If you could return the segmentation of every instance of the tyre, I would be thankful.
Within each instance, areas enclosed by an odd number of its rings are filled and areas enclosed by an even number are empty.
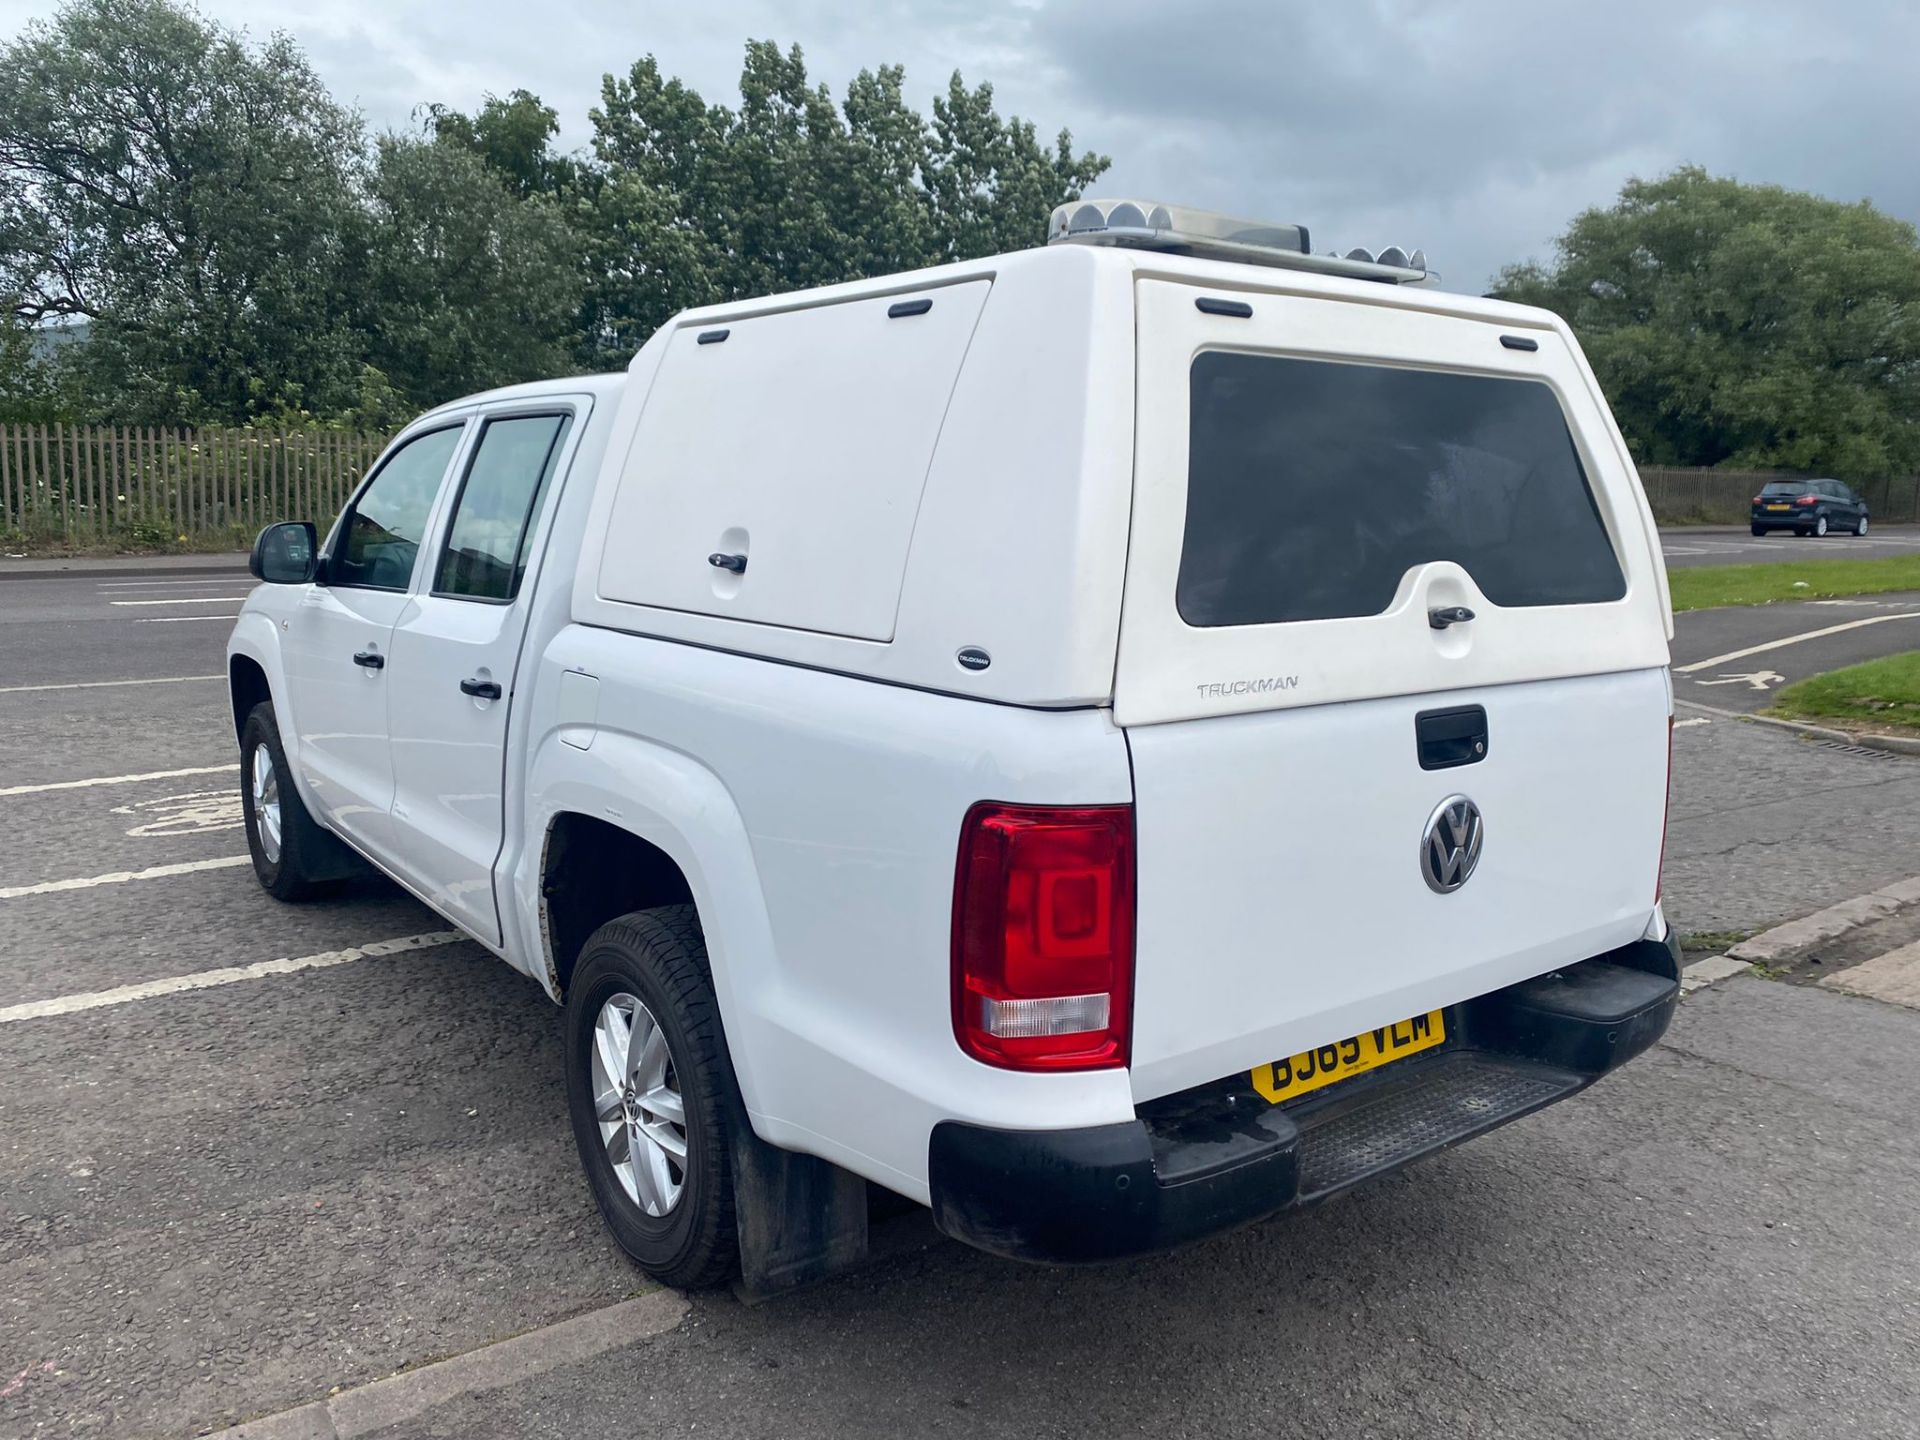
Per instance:
[[[292,902],[310,898],[333,889],[335,881],[352,867],[340,842],[315,823],[293,785],[271,702],[262,702],[253,708],[243,728],[241,743],[241,791],[246,837],[256,876],[263,888],[280,901]]]
[[[1751,534],[1757,538],[1763,538],[1769,533],[1767,528],[1761,525],[1753,524],[1751,527]]]
[[[692,905],[642,910],[607,923],[587,939],[570,983],[564,1019],[568,1102],[577,1148],[603,1218],[616,1243],[650,1276],[677,1289],[696,1289],[721,1283],[738,1265],[729,1128],[742,1113],[711,983],[703,936]]]
[[[1864,513],[1858,517],[1852,533],[1857,537],[1865,537],[1868,532],[1868,517]]]
[[[1825,537],[1829,532],[1829,521],[1826,515],[1822,514],[1817,516],[1811,533],[1817,537]]]

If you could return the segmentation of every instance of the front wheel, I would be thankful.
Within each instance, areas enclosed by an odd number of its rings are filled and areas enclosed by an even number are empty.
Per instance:
[[[565,1018],[568,1104],[577,1147],[604,1221],[617,1243],[650,1276],[675,1288],[696,1289],[721,1283],[738,1263],[728,1121],[736,1092],[698,920],[692,905],[638,911],[601,926],[586,942],[569,987]]]
[[[1856,537],[1865,537],[1868,532],[1868,517],[1863,513],[1857,520],[1853,532]]]
[[[1829,532],[1829,524],[1828,517],[1823,514],[1816,517],[1812,533],[1817,537],[1825,537]]]
[[[261,702],[250,712],[241,736],[241,781],[243,816],[250,855],[260,885],[277,899],[291,903],[325,893],[341,870],[336,841],[313,820],[293,784],[271,702]]]

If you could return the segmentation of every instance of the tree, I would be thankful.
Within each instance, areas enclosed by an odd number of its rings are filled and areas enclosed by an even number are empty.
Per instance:
[[[86,316],[91,337],[75,356],[101,414],[122,421],[238,420],[288,402],[324,407],[351,389],[358,375],[357,341],[346,321],[344,225],[352,206],[351,173],[362,146],[358,118],[334,103],[297,48],[281,34],[254,49],[239,35],[160,0],[71,0],[50,23],[34,22],[0,52],[0,292],[12,294],[17,321]]]
[[[1653,181],[1630,180],[1614,207],[1580,213],[1557,243],[1554,264],[1509,267],[1496,281],[1495,295],[1555,309],[1575,328],[1637,457],[1647,463],[1778,468],[1863,479],[1920,469],[1920,239],[1913,226],[1872,208],[1682,168]]]
[[[801,50],[757,40],[746,47],[738,111],[707,102],[646,57],[623,77],[607,76],[594,112],[593,169],[599,181],[588,210],[591,287],[586,327],[590,345],[606,359],[623,358],[675,311],[690,306],[879,274],[1039,243],[1050,208],[1077,196],[1109,163],[1094,153],[1074,154],[1064,131],[1050,153],[1038,145],[1032,124],[998,117],[989,86],[970,91],[956,73],[930,125],[904,101],[900,67],[860,72],[837,105],[827,87],[809,84]]]
[[[523,87],[502,98],[489,94],[471,116],[437,103],[426,106],[425,127],[436,141],[469,151],[487,163],[520,197],[545,196],[559,198],[579,188],[586,175],[572,156],[554,153],[551,142],[558,133],[558,113]]]
[[[476,389],[567,373],[584,288],[576,241],[553,202],[539,193],[525,198],[506,187],[499,172],[464,147],[407,137],[382,136],[369,186],[363,320],[369,363],[416,406],[432,405]]]

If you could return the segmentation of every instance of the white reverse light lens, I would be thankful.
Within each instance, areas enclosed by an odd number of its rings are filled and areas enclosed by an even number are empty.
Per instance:
[[[982,997],[981,1027],[994,1037],[1003,1039],[1034,1038],[1105,1030],[1109,1024],[1110,996],[1099,994],[1044,998],[999,1000]]]

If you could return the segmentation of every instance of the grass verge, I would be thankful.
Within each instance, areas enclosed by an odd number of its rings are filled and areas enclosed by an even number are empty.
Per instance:
[[[1889,733],[1920,735],[1920,651],[1911,651],[1836,670],[1795,683],[1778,692],[1767,713],[1784,718],[1834,723],[1842,728],[1868,728]]]
[[[1767,564],[1715,566],[1671,570],[1668,577],[1675,611],[1682,611],[1723,606],[1764,604],[1778,601],[1848,597],[1920,588],[1920,554],[1871,559],[1814,559]]]

